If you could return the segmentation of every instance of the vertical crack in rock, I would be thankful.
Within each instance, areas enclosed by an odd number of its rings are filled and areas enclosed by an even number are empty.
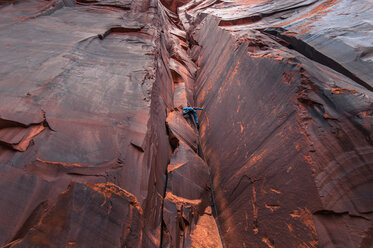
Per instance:
[[[200,10],[209,1],[192,1],[179,9],[179,16],[186,25],[194,41],[193,60],[199,68],[195,82],[195,93],[196,105],[203,107],[200,134],[204,156],[212,171],[212,187],[216,193],[217,218],[220,224],[222,237],[226,244],[233,247],[274,247],[305,246],[310,247],[359,246],[370,242],[371,218],[369,211],[372,171],[372,145],[371,140],[372,120],[371,116],[372,96],[369,78],[365,72],[372,66],[366,63],[358,67],[348,60],[356,55],[331,48],[325,36],[317,40],[318,32],[322,33],[320,27],[328,21],[324,20],[317,24],[309,23],[299,35],[292,25],[299,26],[303,18],[310,17],[315,23],[334,8],[340,13],[344,5],[334,1],[309,1],[303,8],[293,8],[294,2],[284,1],[279,4],[283,10],[267,18],[243,23],[234,23],[224,26],[221,20],[240,20],[238,16],[248,16],[256,10],[263,17],[272,7],[275,12],[277,2],[253,3],[249,9],[229,3],[217,4],[208,9]],[[259,31],[281,26],[287,26],[282,40]],[[315,48],[308,46],[304,40],[314,41]],[[349,43],[344,39],[346,50],[349,44],[356,48],[354,42]],[[286,15],[287,9],[294,13],[294,17]],[[254,185],[249,178],[258,178]],[[282,22],[285,18],[294,19],[294,23],[287,20]],[[349,213],[345,214],[331,214],[327,213]]]
[[[369,1],[309,0],[254,1],[190,0],[64,0],[0,1],[0,247],[11,247],[162,247],[369,247],[373,246],[372,223],[373,152],[372,37],[371,10],[373,6]],[[204,107],[198,114],[200,129],[196,127],[195,120],[182,115],[182,108],[187,106]]]
[[[203,159],[198,131],[195,122],[189,118],[185,119],[181,108],[194,105],[194,82],[197,68],[190,56],[189,34],[185,30],[177,15],[162,6],[164,12],[162,17],[166,25],[164,32],[168,39],[169,44],[168,49],[170,56],[169,64],[173,82],[173,103],[175,107],[168,114],[166,122],[172,154],[166,173],[166,180],[162,212],[162,234],[160,247],[223,247],[218,228],[214,219],[215,213],[211,184],[211,177],[208,166]]]

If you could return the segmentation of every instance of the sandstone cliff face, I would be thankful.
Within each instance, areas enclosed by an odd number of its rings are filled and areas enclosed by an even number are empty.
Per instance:
[[[372,3],[368,1],[327,0],[231,1],[199,0],[188,1],[128,0],[55,0],[45,1],[30,0],[26,1],[0,1],[0,246],[8,247],[373,247],[372,207],[373,203],[373,116]],[[199,131],[192,119],[183,117],[181,107],[202,106]]]

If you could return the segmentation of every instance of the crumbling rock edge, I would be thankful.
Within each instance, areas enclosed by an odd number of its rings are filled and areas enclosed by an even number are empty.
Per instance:
[[[321,53],[311,46],[299,39],[290,35],[286,35],[286,31],[281,28],[267,28],[258,30],[264,33],[272,35],[281,39],[287,43],[287,48],[293,49],[310,59],[326,66],[337,72],[338,72],[344,75],[362,86],[371,91],[373,91],[373,86],[366,82],[361,79],[356,75],[331,58]]]

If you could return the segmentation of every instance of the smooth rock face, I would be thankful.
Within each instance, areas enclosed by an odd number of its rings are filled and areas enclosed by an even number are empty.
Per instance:
[[[280,23],[283,18],[275,12],[299,15],[320,5],[328,9],[325,14],[341,9],[345,2],[329,6],[315,1],[308,7],[293,6],[294,1],[280,1],[275,4],[269,2],[254,6],[247,11],[230,3],[221,3],[202,11],[222,18],[207,17],[201,22],[196,14],[198,10],[185,5],[184,22],[196,21],[195,26],[190,26],[199,51],[195,55],[197,65],[201,68],[196,79],[196,89],[197,105],[205,108],[201,116],[201,140],[205,158],[211,169],[221,232],[225,245],[236,247],[372,247],[372,171],[373,167],[372,126],[372,104],[371,77],[366,77],[370,62],[355,59],[360,66],[352,67],[347,55],[341,60],[341,52],[334,56],[333,50],[328,48],[332,39],[320,36],[326,20],[316,18],[316,13],[309,11],[316,21],[310,27],[310,31],[299,35],[292,33],[289,39],[286,34],[295,29],[287,28],[306,21],[300,18],[291,26],[290,22],[282,25],[281,33],[274,23]],[[370,23],[363,15],[353,22]],[[317,40],[326,44],[321,47],[307,42]],[[334,25],[336,30],[352,23],[346,22]],[[352,44],[345,39],[341,39],[349,45],[356,45],[357,41]],[[370,5],[366,1],[360,5]],[[260,16],[255,20],[254,14]],[[241,18],[249,18],[245,22]],[[295,14],[291,8],[296,8]]]
[[[156,201],[157,194],[162,195],[165,182],[164,172],[167,167],[169,148],[165,124],[166,110],[165,103],[159,99],[161,94],[170,94],[172,86],[160,88],[159,76],[162,70],[158,65],[159,23],[157,2],[143,1],[124,1],[76,2],[71,5],[64,1],[22,1],[11,3],[5,3],[1,6],[0,87],[0,156],[1,208],[0,215],[1,223],[0,241],[1,245],[17,243],[19,247],[43,246],[45,242],[56,247],[69,246],[86,247],[94,243],[102,247],[118,247],[128,243],[127,247],[139,247],[146,243],[150,246],[159,243],[161,218],[148,219],[149,230],[144,227],[142,219],[161,210],[161,200]],[[64,193],[72,182],[91,183],[111,183],[120,190],[124,190],[135,197],[140,209],[152,209],[147,212],[125,212],[126,202],[111,200],[109,196],[102,197],[87,186],[72,186],[73,192]],[[79,198],[84,194],[93,202],[88,203]],[[72,215],[81,216],[76,221],[67,219]],[[37,228],[44,236],[33,229],[35,225],[42,225]],[[151,231],[158,232],[158,236],[153,237]],[[153,181],[159,183],[155,188]],[[86,221],[93,221],[89,226]]]
[[[373,207],[373,60],[372,3],[368,0],[353,1],[345,0],[239,0],[184,0],[105,0],[93,1],[75,0],[0,1],[0,247],[314,247],[373,247]],[[193,120],[182,115],[182,107],[197,106],[205,109],[197,114],[201,125],[199,131]]]
[[[86,243],[89,238],[90,243],[100,247],[141,247],[140,243],[142,234],[141,230],[142,226],[142,210],[134,196],[115,185],[110,183],[92,184],[87,185],[74,183],[64,192],[58,198],[56,204],[46,211],[44,205],[39,205],[32,215],[33,219],[26,223],[30,225],[35,224],[30,221],[35,221],[35,215],[41,215],[39,222],[23,237],[24,233],[17,234],[16,239],[11,246],[16,247],[42,246],[51,247],[77,247]],[[93,230],[101,230],[96,235],[92,235]]]

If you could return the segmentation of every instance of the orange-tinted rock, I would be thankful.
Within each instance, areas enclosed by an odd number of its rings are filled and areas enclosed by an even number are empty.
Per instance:
[[[184,5],[188,3],[189,2],[191,1],[189,0],[161,0],[162,4],[170,10],[176,13],[178,8],[179,7]]]
[[[193,125],[193,122],[188,117],[188,121],[183,117],[182,111],[178,110],[173,111],[169,113],[169,114],[166,120],[168,126],[170,131],[171,131],[170,137],[175,136],[175,137],[178,141],[175,141],[176,144],[180,141],[184,142],[191,148],[192,148],[196,153],[198,149],[199,139],[198,135],[195,130],[191,125]]]
[[[221,248],[223,247],[221,242],[218,228],[214,217],[212,213],[211,207],[207,207],[204,214],[200,217],[197,223],[195,228],[191,234],[191,242],[190,247],[195,248],[208,248],[210,247]]]
[[[144,214],[136,217],[134,221],[136,235],[128,246],[159,246],[160,238],[162,197],[166,181],[165,175],[170,151],[165,124],[167,108],[172,108],[172,80],[162,77],[170,73],[168,66],[162,68],[163,60],[157,57],[159,50],[168,53],[159,39],[161,28],[157,11],[161,11],[156,1],[46,1],[42,2],[29,0],[2,4],[0,10],[0,63],[0,180],[2,187],[1,207],[0,212],[2,221],[1,225],[0,244],[4,245],[17,240],[18,246],[27,247],[42,234],[32,231],[38,221],[34,217],[47,211],[44,239],[52,246],[87,247],[94,243],[96,237],[98,246],[111,247],[120,246],[120,242],[126,242],[124,226],[128,217],[122,208],[126,203],[116,203],[119,212],[106,213],[110,202],[104,206],[102,201],[93,202],[92,209],[78,198],[83,195],[99,196],[86,186],[74,186],[73,196],[57,200],[57,196],[66,191],[70,182],[91,183],[111,183],[135,196]],[[65,219],[57,214],[64,212],[67,216],[87,213],[87,218],[73,223],[66,217],[64,225],[74,226],[76,234],[68,234],[69,230],[48,230],[55,223],[54,218]],[[90,219],[108,221],[109,229],[104,231],[97,221],[85,231],[81,230]],[[68,239],[69,235],[78,235],[80,231],[87,232],[72,240]],[[73,208],[68,204],[79,204],[79,211]],[[113,241],[103,244],[106,238]],[[142,225],[145,218],[147,225]]]
[[[203,211],[210,202],[210,178],[208,166],[199,156],[194,149],[184,141],[189,136],[184,133],[176,135],[179,139],[167,169],[167,184],[163,210],[163,222],[164,222],[162,242],[162,247],[189,247],[191,242],[191,233],[195,228],[200,215],[202,215]],[[167,119],[170,127],[181,127],[186,130],[191,129],[188,123],[184,120],[176,126],[174,121],[176,117],[182,116],[178,111],[173,111]]]
[[[367,0],[357,1],[306,0],[302,1],[241,0],[237,1],[195,0],[103,0],[93,1],[77,0],[26,1],[0,0],[0,247],[223,247],[250,247],[372,247],[373,116],[372,109],[371,3]],[[204,107],[199,113],[200,131],[191,119],[182,115],[181,108],[189,105]]]
[[[373,118],[363,113],[370,112],[373,103],[372,92],[352,80],[285,47],[257,31],[251,31],[238,37],[218,26],[218,20],[208,17],[203,20],[194,36],[200,48],[197,62],[200,69],[196,82],[197,105],[205,108],[201,116],[201,143],[206,160],[212,169],[213,184],[224,243],[233,247],[289,247],[306,246],[310,247],[357,246],[371,243],[371,212],[372,200],[369,196],[372,188],[373,150],[371,136]],[[360,225],[356,231],[349,231],[350,225]],[[349,89],[340,94],[334,94],[338,88]],[[262,44],[259,48],[254,44]],[[337,229],[334,222],[339,223]]]
[[[101,247],[141,247],[142,225],[142,211],[135,197],[117,186],[110,183],[100,184],[84,184],[74,183],[68,189],[59,196],[55,205],[50,207],[46,212],[47,206],[43,205],[34,211],[40,211],[37,216],[32,216],[35,225],[29,230],[23,230],[27,233],[18,233],[10,247],[78,247],[90,240],[90,244]]]

